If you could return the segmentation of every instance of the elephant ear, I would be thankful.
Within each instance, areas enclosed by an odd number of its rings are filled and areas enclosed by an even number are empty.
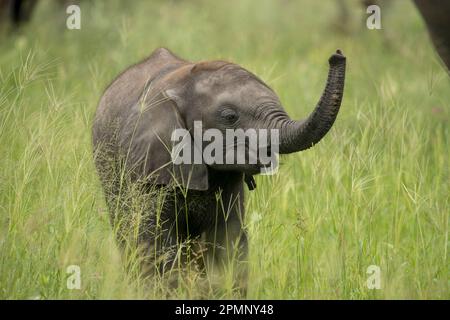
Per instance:
[[[142,180],[161,185],[171,185],[196,190],[208,190],[208,170],[206,164],[189,164],[185,163],[175,164],[172,160],[172,149],[177,145],[178,141],[172,142],[171,137],[175,129],[184,129],[190,140],[191,152],[201,152],[193,142],[192,138],[187,130],[183,119],[175,102],[160,91],[155,97],[146,97],[142,103],[137,103],[132,109],[132,115],[128,119],[121,136],[121,150],[125,157],[126,169],[131,175],[133,181]],[[194,155],[192,154],[190,159],[194,159]]]

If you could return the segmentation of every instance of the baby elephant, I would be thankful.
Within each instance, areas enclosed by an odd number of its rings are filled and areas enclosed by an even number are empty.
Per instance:
[[[113,225],[117,229],[121,245],[137,244],[147,269],[165,274],[185,264],[186,260],[201,256],[206,265],[219,267],[233,263],[237,288],[246,290],[246,273],[247,239],[244,227],[244,182],[251,190],[255,187],[253,175],[274,167],[273,154],[286,154],[308,149],[320,141],[332,126],[338,113],[343,95],[346,60],[340,49],[328,59],[330,67],[326,86],[314,111],[304,120],[294,121],[287,115],[274,91],[255,75],[235,64],[223,61],[192,62],[179,58],[166,49],[161,48],[154,51],[148,58],[124,71],[107,88],[100,101],[93,126],[93,141],[96,165],[105,194]],[[196,242],[203,243],[200,251],[191,250]],[[262,156],[271,159],[270,163],[261,160]],[[253,138],[259,138],[258,143],[252,145]],[[245,135],[240,141],[240,133]]]

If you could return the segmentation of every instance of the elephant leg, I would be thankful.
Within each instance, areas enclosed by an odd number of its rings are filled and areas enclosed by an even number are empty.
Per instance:
[[[136,267],[136,260],[138,263],[139,271],[143,277],[160,277],[168,280],[172,287],[176,286],[176,275],[178,267],[178,245],[182,239],[176,226],[174,195],[166,190],[139,184],[124,184],[121,188],[112,186],[111,196],[107,202],[111,213],[111,222],[119,244],[126,258],[127,264],[132,269]]]
[[[165,227],[166,223],[161,226],[154,225],[148,226],[146,232],[140,237],[138,242],[139,252],[143,259],[142,270],[144,275],[158,274],[162,277],[174,273],[177,268],[177,237],[174,231],[169,227]]]
[[[206,241],[209,245],[207,257],[207,267],[208,271],[214,278],[217,271],[223,276],[232,281],[232,288],[237,290],[242,298],[246,298],[248,268],[247,267],[248,248],[247,237],[243,224],[244,213],[242,200],[238,193],[237,197],[224,195],[222,198],[223,203],[218,205],[216,211],[216,222],[214,227],[206,233]]]
[[[176,206],[172,199],[166,199],[163,210],[158,214],[152,214],[146,222],[142,225],[141,234],[139,241],[139,245],[143,250],[143,254],[147,270],[152,271],[157,271],[161,277],[167,277],[172,287],[177,287],[177,282],[178,274],[184,263],[183,244],[186,239],[185,227],[184,226],[185,222],[181,214],[176,215]]]

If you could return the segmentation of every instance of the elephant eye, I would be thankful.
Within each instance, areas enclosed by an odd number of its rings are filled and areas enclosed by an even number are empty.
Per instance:
[[[221,117],[227,121],[227,122],[231,124],[236,122],[238,119],[239,118],[237,112],[231,109],[223,109],[221,113]]]

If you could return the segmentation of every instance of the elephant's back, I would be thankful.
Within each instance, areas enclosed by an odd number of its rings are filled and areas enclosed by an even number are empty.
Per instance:
[[[96,112],[93,127],[93,143],[95,147],[101,141],[109,140],[114,136],[111,130],[116,130],[124,125],[131,113],[131,109],[139,100],[148,85],[165,73],[177,68],[186,63],[161,54],[161,49],[157,49],[154,53],[144,60],[128,68],[118,75],[105,90],[99,102]]]

